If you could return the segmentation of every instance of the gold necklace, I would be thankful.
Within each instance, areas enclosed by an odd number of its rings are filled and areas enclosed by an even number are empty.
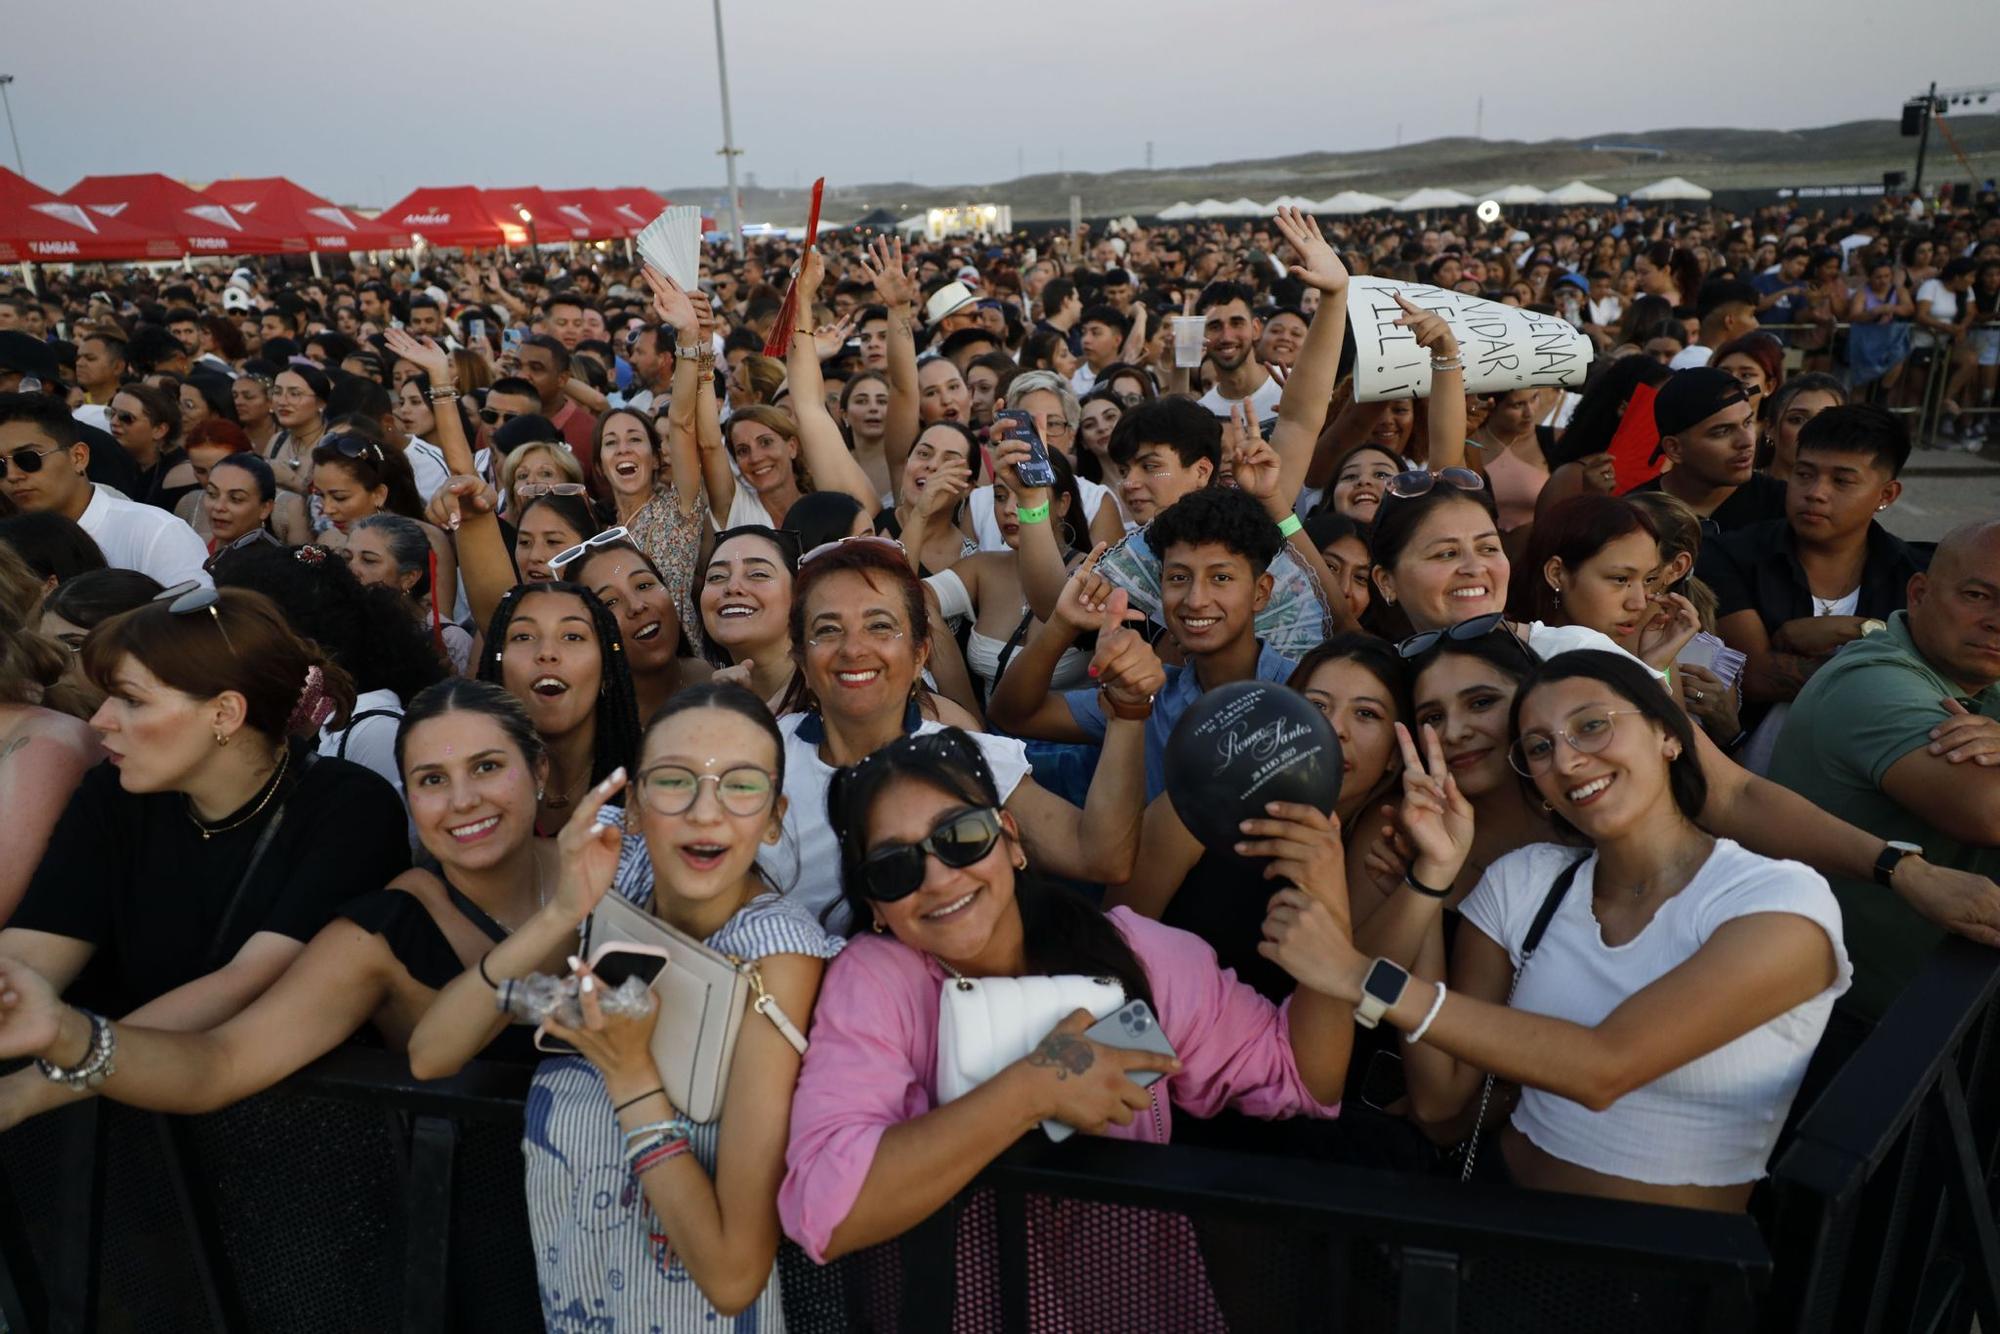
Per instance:
[[[208,826],[194,812],[191,798],[184,795],[185,808],[189,819],[200,832],[203,841],[209,841],[215,834],[227,833],[255,819],[268,804],[279,788],[289,760],[289,744],[281,749],[281,757],[263,796],[249,813],[238,820],[222,826]]]

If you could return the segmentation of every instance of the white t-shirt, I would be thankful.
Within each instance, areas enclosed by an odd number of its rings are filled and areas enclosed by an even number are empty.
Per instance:
[[[77,523],[95,540],[110,568],[131,569],[151,576],[166,589],[191,580],[206,586],[213,583],[203,566],[209,554],[203,541],[189,525],[164,509],[136,502],[104,484],[95,484],[93,495]]]
[[[1595,1171],[1654,1184],[1724,1186],[1759,1180],[1835,1001],[1852,983],[1840,909],[1825,879],[1804,864],[1761,857],[1726,839],[1717,839],[1711,855],[1686,887],[1660,905],[1654,918],[1636,938],[1620,946],[1605,945],[1593,908],[1595,854],[1581,866],[1529,964],[1521,966],[1521,946],[1553,882],[1579,851],[1548,843],[1521,848],[1495,861],[1463,904],[1464,920],[1506,950],[1521,975],[1510,1007],[1594,1028],[1622,1003],[1692,957],[1716,930],[1735,918],[1776,911],[1804,917],[1823,929],[1833,948],[1838,973],[1833,984],[1817,996],[1717,1049],[1627,1094],[1603,1113],[1541,1090],[1524,1088],[1511,1123],[1546,1153]]]
[[[404,455],[411,466],[418,494],[427,503],[451,476],[441,447],[413,436],[404,447]],[[489,474],[491,451],[482,448],[475,455],[475,468],[483,478]]]
[[[975,540],[980,550],[1002,552],[1009,551],[994,516],[993,487],[989,484],[973,489],[967,497],[967,511],[970,515]],[[1087,523],[1094,521],[1104,503],[1112,498],[1112,492],[1103,485],[1078,476],[1076,482],[1083,500]],[[1079,532],[1077,536],[1080,543],[1089,546],[1087,533]]]
[[[1250,400],[1257,419],[1260,423],[1276,414],[1283,389],[1275,378],[1267,375],[1265,382],[1251,394]],[[1231,410],[1239,400],[1228,399],[1222,396],[1219,387],[1213,387],[1199,399],[1199,405],[1218,417],[1227,418]]]
[[[1940,279],[1934,277],[1921,284],[1915,295],[1915,302],[1920,307],[1927,305],[1932,318],[1947,323],[1955,322],[1960,314],[1959,296],[1948,289]],[[1931,347],[1936,345],[1937,339],[1929,330],[1919,327],[1912,334],[1913,347]]]
[[[1712,361],[1713,349],[1701,344],[1695,344],[1684,348],[1669,361],[1669,370],[1677,370],[1708,366]]]
[[[1078,365],[1069,382],[1072,391],[1080,400],[1095,390],[1098,373],[1085,362]]]
[[[357,720],[341,731],[321,728],[317,749],[320,755],[342,758],[370,769],[385,779],[401,794],[403,787],[395,762],[394,745],[404,710],[400,698],[391,690],[380,689],[362,693],[357,697],[350,716]],[[376,716],[361,718],[365,712]]]
[[[836,769],[821,759],[816,744],[798,737],[797,730],[809,715],[790,713],[778,721],[785,740],[784,794],[787,805],[780,842],[760,848],[758,864],[777,889],[804,905],[817,919],[832,904],[832,915],[822,918],[833,933],[844,935],[849,915],[841,900],[841,857],[838,839],[827,813],[827,793]],[[1023,742],[983,732],[970,734],[986,759],[1003,804],[1031,772]],[[925,719],[916,730],[920,736],[942,730],[940,723]]]

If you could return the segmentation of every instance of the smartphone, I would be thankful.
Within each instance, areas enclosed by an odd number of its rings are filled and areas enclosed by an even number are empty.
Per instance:
[[[522,332],[516,327],[507,327],[502,334],[502,353],[505,355],[517,353],[523,341]]]
[[[1029,487],[1044,488],[1055,485],[1056,477],[1045,442],[1041,438],[1033,417],[1025,411],[1017,409],[1004,409],[995,413],[995,430],[1005,427],[1000,438],[1016,438],[1027,442],[1031,457],[1017,467],[1021,481]]]
[[[1149,1005],[1143,1000],[1133,1000],[1087,1029],[1083,1035],[1102,1046],[1152,1052],[1171,1057],[1178,1055],[1161,1030]],[[1061,1142],[1074,1134],[1074,1128],[1058,1121],[1044,1120],[1041,1125],[1052,1141]],[[1165,1076],[1163,1071],[1137,1070],[1128,1076],[1142,1088],[1148,1088]]]
[[[666,965],[668,954],[663,948],[626,942],[610,942],[600,947],[591,957],[590,967],[600,986],[615,989],[631,977],[638,977],[649,986]],[[575,1054],[573,1045],[547,1034],[544,1026],[538,1026],[533,1036],[536,1050],[552,1053]]]
[[[479,318],[471,318],[468,323],[468,333],[470,338],[484,344],[486,337],[486,322]]]

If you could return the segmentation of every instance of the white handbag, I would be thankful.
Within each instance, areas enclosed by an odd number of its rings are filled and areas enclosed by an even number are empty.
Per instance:
[[[1097,1021],[1115,1012],[1125,1001],[1122,985],[1113,979],[1074,975],[1018,977],[965,978],[943,964],[953,977],[941,987],[935,1086],[939,1106],[959,1098],[1030,1053],[1052,1029],[1075,1010],[1084,1009]]]

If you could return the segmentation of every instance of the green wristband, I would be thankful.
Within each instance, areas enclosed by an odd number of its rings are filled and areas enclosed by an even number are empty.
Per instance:
[[[1287,538],[1300,532],[1303,527],[1302,520],[1294,513],[1290,513],[1278,522],[1278,530],[1281,536]]]
[[[1031,507],[1018,507],[1016,513],[1017,521],[1022,524],[1045,523],[1049,517],[1050,505],[1045,501],[1042,505]]]

